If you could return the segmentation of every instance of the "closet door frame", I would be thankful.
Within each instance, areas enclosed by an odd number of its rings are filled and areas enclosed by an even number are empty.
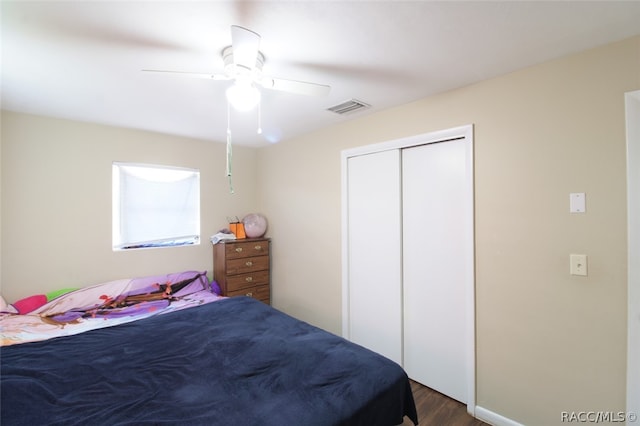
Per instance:
[[[472,213],[464,226],[470,230],[465,259],[469,279],[465,284],[465,303],[468,315],[465,327],[466,331],[466,358],[467,413],[475,415],[475,393],[476,389],[475,374],[476,353],[475,336],[475,253],[474,202],[473,179],[474,174],[473,163],[473,124],[457,127],[374,144],[341,151],[341,162],[342,242],[342,334],[344,338],[350,339],[350,325],[349,256],[348,225],[349,221],[348,212],[348,160],[352,157],[384,151],[400,149],[433,143],[464,139],[467,143],[466,167],[468,171],[470,192],[468,196],[472,207]]]
[[[627,370],[626,409],[628,413],[640,413],[640,308],[638,302],[640,298],[640,185],[640,125],[637,120],[640,115],[640,90],[625,93],[627,149],[627,199],[628,267],[628,291]]]

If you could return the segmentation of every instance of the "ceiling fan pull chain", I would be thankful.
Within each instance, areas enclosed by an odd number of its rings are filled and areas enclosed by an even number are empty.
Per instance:
[[[226,171],[229,183],[230,194],[233,194],[234,192],[232,180],[232,139],[230,125],[230,106],[228,101],[227,104],[227,134],[226,157]]]
[[[234,192],[233,184],[232,179],[231,162],[232,164],[232,142],[231,133],[229,130],[227,133],[227,147],[226,145],[227,151],[227,177],[228,177],[230,193],[233,194]]]

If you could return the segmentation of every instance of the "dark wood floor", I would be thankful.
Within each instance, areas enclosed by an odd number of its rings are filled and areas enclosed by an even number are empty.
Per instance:
[[[487,424],[471,416],[467,413],[465,405],[423,385],[413,381],[411,383],[413,394],[417,409],[419,422],[420,426],[428,426],[432,425],[443,426],[483,426]],[[406,417],[402,426],[409,426],[414,424]]]

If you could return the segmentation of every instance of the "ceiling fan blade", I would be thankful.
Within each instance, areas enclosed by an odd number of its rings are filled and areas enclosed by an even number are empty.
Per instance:
[[[164,70],[143,69],[142,72],[147,72],[163,74],[169,74],[182,76],[194,78],[198,78],[218,80],[227,80],[231,78],[224,74],[199,73],[191,72],[174,71]]]
[[[264,88],[298,94],[314,96],[326,96],[330,92],[331,86],[313,83],[293,80],[280,79],[268,77],[263,77],[259,82]]]
[[[259,34],[240,26],[233,25],[231,28],[231,35],[233,50],[233,57],[235,65],[251,70],[256,66],[261,38]]]

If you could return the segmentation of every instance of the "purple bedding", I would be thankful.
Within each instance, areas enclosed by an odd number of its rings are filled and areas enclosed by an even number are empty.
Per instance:
[[[205,271],[185,271],[163,275],[150,276],[106,282],[64,293],[27,314],[19,314],[8,312],[0,312],[0,345],[5,346],[50,339],[56,337],[78,334],[94,329],[113,326],[146,317],[165,314],[171,312],[216,301],[223,297],[214,292],[216,288],[210,285]]]
[[[417,425],[417,416],[408,378],[399,365],[371,351],[291,317],[251,298],[237,297],[114,326],[47,340],[3,347],[1,369],[1,405],[0,424],[5,425],[144,425],[161,424],[218,425],[287,425],[316,426],[344,425],[389,426],[402,423],[405,414]]]

